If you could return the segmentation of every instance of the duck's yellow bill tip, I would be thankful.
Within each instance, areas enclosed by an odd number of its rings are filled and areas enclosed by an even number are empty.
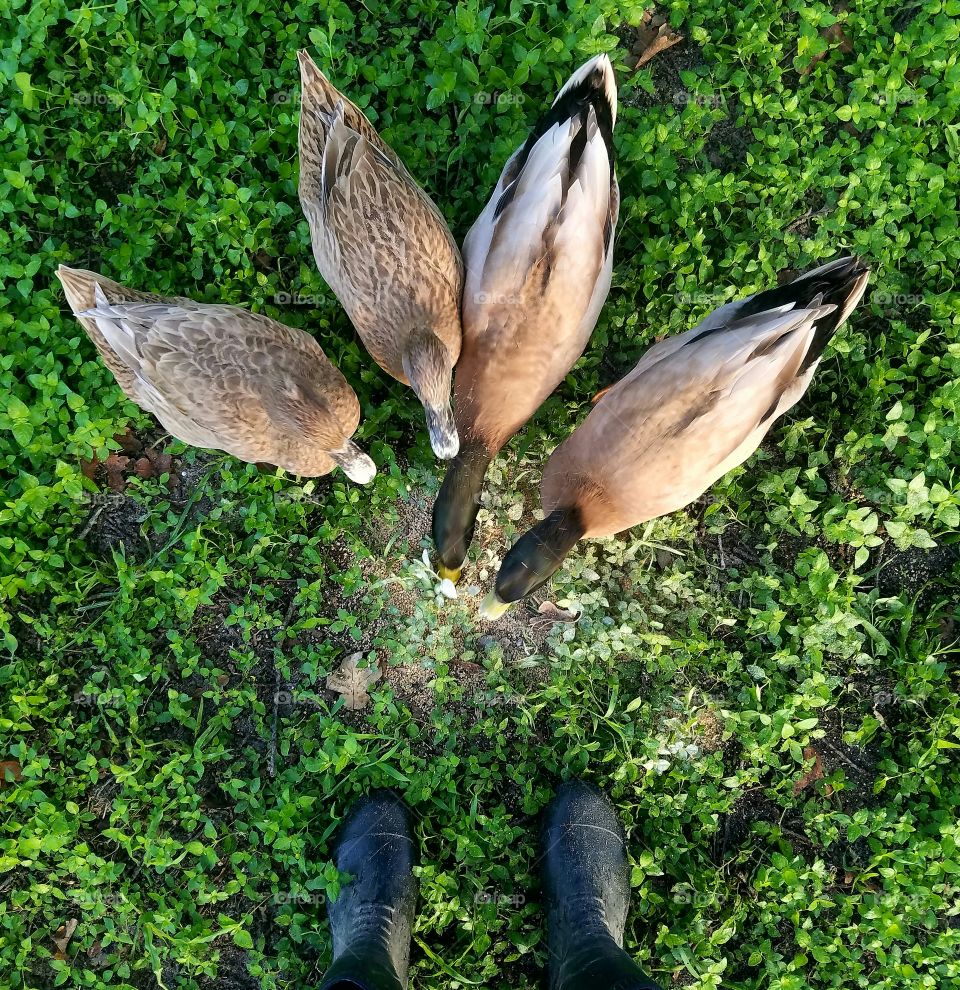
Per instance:
[[[449,568],[438,562],[437,569],[438,576],[443,580],[450,580],[453,584],[457,584],[462,574],[462,567],[453,568]]]
[[[479,608],[479,613],[481,617],[490,621],[496,621],[508,611],[512,603],[506,603],[500,600],[495,591],[491,591],[483,600]]]

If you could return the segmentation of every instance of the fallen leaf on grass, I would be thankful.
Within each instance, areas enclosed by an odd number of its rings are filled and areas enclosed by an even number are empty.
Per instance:
[[[567,609],[563,609],[554,603],[549,601],[544,601],[539,605],[538,612],[544,616],[553,619],[554,621],[569,622],[576,622],[579,618],[581,613]]]
[[[78,919],[70,918],[65,924],[60,926],[52,937],[53,942],[57,950],[54,954],[54,958],[58,960],[66,960],[66,952],[70,941],[78,925]]]
[[[22,780],[22,767],[18,760],[8,760],[6,761],[0,761],[0,788],[8,785],[11,781],[14,782]],[[8,781],[8,774],[10,779]]]
[[[149,448],[146,452],[146,456],[155,471],[156,475],[160,475],[172,472],[173,463],[173,459],[171,455],[153,448]]]
[[[108,964],[108,960],[103,951],[101,943],[98,938],[86,951],[89,961],[89,965],[95,969],[105,968]]]
[[[130,460],[127,456],[112,453],[104,463],[107,474],[108,487],[115,492],[123,492],[126,485],[125,473]]]
[[[638,30],[638,39],[632,49],[632,54],[637,56],[633,69],[639,69],[659,53],[677,44],[683,40],[683,35],[673,30],[667,22],[665,15],[651,8],[645,12]]]
[[[381,678],[381,672],[377,666],[359,668],[358,664],[364,655],[358,652],[347,657],[339,668],[329,674],[326,681],[326,688],[344,696],[345,707],[350,710],[359,710],[365,707],[369,700],[367,689]]]
[[[120,447],[123,453],[130,456],[137,456],[143,451],[142,443],[129,427],[124,433],[116,434],[113,439]]]
[[[538,608],[538,613],[546,619],[556,622],[572,623],[576,623],[581,616],[582,612],[561,608],[554,603],[549,601],[543,601]]]
[[[793,793],[797,795],[821,779],[825,776],[820,755],[813,747],[807,747],[803,750],[804,760],[813,760],[813,766],[795,782]],[[828,784],[824,793],[829,797],[834,791]]]
[[[811,73],[814,67],[826,58],[835,48],[845,54],[852,53],[854,49],[853,44],[841,28],[840,23],[836,22],[820,32],[821,36],[827,43],[827,49],[812,56],[809,63],[799,72],[802,77]]]
[[[94,481],[97,469],[101,465],[99,460],[95,455],[91,460],[81,459],[80,466],[82,475],[89,480]]]

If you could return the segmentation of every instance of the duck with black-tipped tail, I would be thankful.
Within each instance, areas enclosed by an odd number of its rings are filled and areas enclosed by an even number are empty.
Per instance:
[[[580,540],[610,536],[654,518],[679,510],[701,496],[714,482],[753,454],[775,421],[791,409],[806,392],[828,342],[862,299],[870,269],[856,257],[843,257],[799,276],[795,281],[725,305],[690,330],[653,345],[626,377],[602,394],[582,424],[551,454],[541,481],[541,500],[546,517],[514,543],[501,564],[493,591],[484,599],[480,614],[492,620],[545,584]]]
[[[617,110],[616,82],[609,57],[600,54],[579,68],[561,89],[554,102],[506,164],[492,196],[464,241],[463,349],[455,373],[454,410],[462,447],[446,474],[434,508],[432,528],[440,576],[457,581],[472,541],[484,477],[494,455],[521,429],[564,378],[586,348],[610,286],[620,197],[614,166],[613,132]]]

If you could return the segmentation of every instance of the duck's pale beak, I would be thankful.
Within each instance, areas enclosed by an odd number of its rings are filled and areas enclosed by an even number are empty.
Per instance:
[[[498,597],[496,591],[491,591],[483,600],[479,608],[479,613],[481,617],[490,621],[496,621],[508,611],[512,603],[505,603]]]
[[[445,567],[442,563],[438,563],[437,568],[438,576],[443,580],[450,580],[455,586],[458,581],[462,572],[462,567],[458,567],[452,569]]]

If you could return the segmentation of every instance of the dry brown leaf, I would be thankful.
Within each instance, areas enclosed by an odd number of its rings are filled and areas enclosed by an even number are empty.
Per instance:
[[[549,601],[543,601],[538,609],[539,614],[552,621],[570,623],[575,623],[579,620],[581,613],[566,609],[562,609],[554,603]]]
[[[107,474],[108,486],[114,491],[119,492],[123,492],[126,485],[125,473],[130,461],[129,457],[114,453],[109,456],[104,464]]]
[[[146,455],[158,476],[172,471],[173,459],[171,455],[153,448],[149,448],[146,452]]]
[[[807,747],[803,750],[804,760],[814,760],[813,764],[811,768],[795,782],[793,794],[797,795],[824,777],[824,772],[821,760],[820,755],[813,747]],[[832,789],[828,787],[826,792],[828,795],[832,793]]]
[[[121,449],[124,454],[132,456],[139,455],[142,451],[142,443],[129,427],[124,433],[114,435],[114,441],[119,444]]]
[[[71,940],[78,925],[78,919],[71,918],[64,924],[60,926],[52,937],[53,942],[57,950],[54,955],[55,959],[62,960],[66,960],[66,951]]]
[[[95,479],[96,471],[100,464],[99,460],[95,455],[91,460],[81,459],[80,465],[82,475],[92,481]]]
[[[142,479],[148,479],[154,477],[155,473],[154,467],[149,458],[145,456],[137,459],[134,468],[136,475]]]
[[[659,53],[677,44],[683,40],[683,35],[673,30],[667,22],[666,16],[652,8],[644,13],[638,32],[638,39],[632,49],[632,54],[637,56],[633,69],[639,69]]]
[[[8,786],[11,781],[14,782],[22,780],[22,767],[18,760],[7,760],[5,761],[0,761],[0,788]]]
[[[381,678],[381,672],[378,667],[358,667],[359,661],[363,659],[363,654],[359,652],[347,657],[339,667],[328,675],[326,682],[327,689],[343,695],[345,707],[351,710],[359,710],[365,707],[369,701],[368,688]]]
[[[854,49],[852,43],[841,27],[839,22],[836,22],[820,32],[822,38],[829,44],[824,51],[814,55],[808,64],[799,73],[804,76],[809,74],[817,64],[824,60],[831,51],[837,49],[846,54],[852,53]]]

